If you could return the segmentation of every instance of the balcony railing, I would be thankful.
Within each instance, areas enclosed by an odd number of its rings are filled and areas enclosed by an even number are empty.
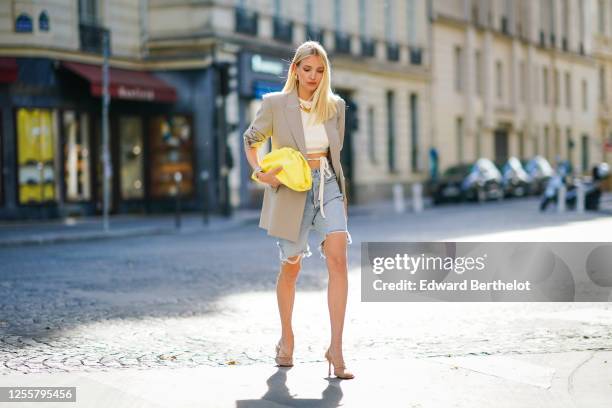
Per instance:
[[[375,55],[375,44],[373,40],[362,37],[361,40],[361,56],[366,57],[374,57]]]
[[[322,45],[324,45],[324,34],[323,30],[314,26],[310,25],[308,25],[306,29],[306,39],[319,42]]]
[[[103,45],[105,35],[110,35],[107,29],[97,25],[95,25],[80,23],[79,26],[79,30],[80,48],[82,51],[100,54],[103,52]],[[110,40],[109,42],[109,48],[110,46]]]
[[[410,63],[414,65],[421,65],[422,63],[422,49],[418,47],[411,47],[410,50]]]
[[[282,42],[289,43],[293,43],[293,22],[289,20],[285,19],[281,17],[275,16],[273,20],[273,31],[274,39]]]
[[[351,39],[349,35],[339,31],[335,31],[335,52],[341,54],[351,54]]]
[[[258,13],[241,7],[235,7],[235,32],[256,36],[258,32]]]
[[[386,47],[387,55],[387,59],[390,61],[399,61],[399,48],[398,44],[387,42]]]

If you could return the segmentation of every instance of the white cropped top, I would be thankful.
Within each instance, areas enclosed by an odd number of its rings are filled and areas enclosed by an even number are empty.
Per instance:
[[[314,112],[305,112],[304,110],[300,109],[307,154],[316,153],[325,153],[329,147],[329,143],[326,131],[322,122],[313,126],[312,121],[314,121]],[[311,101],[307,101],[299,98],[301,104],[305,107],[310,107],[312,103]]]

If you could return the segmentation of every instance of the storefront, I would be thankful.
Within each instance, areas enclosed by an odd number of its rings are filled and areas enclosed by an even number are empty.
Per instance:
[[[101,67],[71,62],[58,62],[45,59],[17,59],[18,75],[10,85],[0,86],[0,99],[3,103],[0,125],[0,164],[4,171],[0,186],[0,219],[45,218],[76,214],[88,216],[102,211],[102,177],[101,94]],[[186,209],[196,208],[194,170],[196,162],[192,110],[176,108],[177,94],[174,88],[151,73],[112,68],[110,74],[110,149],[112,165],[111,196],[111,213],[141,212],[146,213],[172,209],[178,187]],[[180,184],[175,183],[175,172],[181,173]],[[4,78],[0,62],[0,81]]]

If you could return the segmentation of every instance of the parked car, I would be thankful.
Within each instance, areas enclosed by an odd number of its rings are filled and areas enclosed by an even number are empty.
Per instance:
[[[533,179],[524,169],[519,159],[513,156],[509,158],[505,164],[501,168],[502,179],[501,184],[505,197],[522,197],[528,195],[532,189]]]
[[[503,197],[503,193],[501,187],[501,174],[492,162],[484,157],[471,164],[464,163],[449,167],[443,174],[438,181],[432,183],[431,190],[434,204],[450,201],[457,201],[468,200],[483,201],[487,199],[499,199]]]
[[[450,201],[455,201],[457,202],[461,200],[461,185],[464,178],[468,175],[472,164],[462,163],[447,168],[438,180],[432,181],[430,188],[434,205],[435,204]]]
[[[546,186],[549,180],[552,176],[554,172],[552,166],[543,156],[537,155],[530,160],[529,160],[522,163],[525,170],[532,180],[530,187],[530,194],[538,195],[543,193]]]

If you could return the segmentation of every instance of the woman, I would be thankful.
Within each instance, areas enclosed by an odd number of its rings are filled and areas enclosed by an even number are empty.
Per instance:
[[[329,276],[328,296],[331,330],[331,343],[324,356],[328,361],[328,376],[333,363],[335,377],[349,379],[355,376],[345,368],[342,350],[342,337],[348,291],[347,268],[347,244],[352,243],[347,227],[347,203],[344,177],[339,157],[344,137],[345,102],[331,91],[330,66],[325,49],[317,42],[308,41],[298,47],[291,63],[285,85],[282,91],[264,95],[261,107],[252,123],[243,135],[246,155],[259,181],[266,184],[259,226],[267,230],[268,234],[278,238],[277,243],[281,264],[277,282],[277,298],[282,330],[281,338],[276,346],[276,363],[280,366],[293,366],[294,337],[291,322],[296,282],[301,266],[302,259],[311,255],[308,243],[309,230],[313,229],[321,235],[319,249],[321,256],[325,258]],[[291,147],[301,152],[309,163],[313,180],[312,188],[304,192],[295,191],[280,183],[276,176],[281,170],[280,166],[263,173],[258,163],[257,149],[270,137],[273,148]]]

